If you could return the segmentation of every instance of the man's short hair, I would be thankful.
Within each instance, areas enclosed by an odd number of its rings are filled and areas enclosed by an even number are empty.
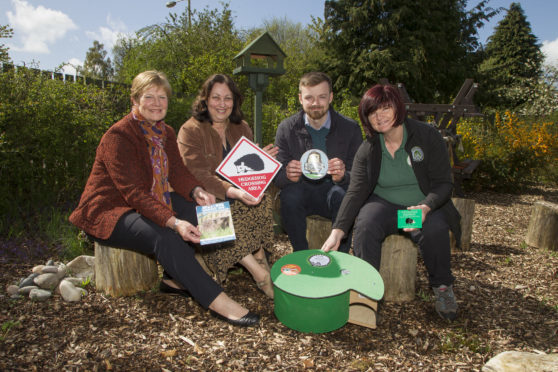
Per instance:
[[[329,91],[331,94],[332,90],[332,82],[330,77],[326,74],[322,72],[308,72],[303,75],[300,80],[299,87],[299,93],[302,87],[312,87],[317,85],[325,81],[328,83]]]

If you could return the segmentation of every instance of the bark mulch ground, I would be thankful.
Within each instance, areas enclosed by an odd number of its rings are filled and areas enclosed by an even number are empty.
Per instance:
[[[79,303],[64,303],[58,295],[44,302],[34,302],[27,299],[10,300],[3,289],[0,299],[0,371],[107,371],[260,370],[279,371],[290,370],[421,371],[479,371],[490,358],[501,352],[510,350],[552,353],[558,352],[558,254],[526,246],[524,241],[533,203],[541,198],[558,203],[558,189],[535,187],[520,195],[485,192],[467,195],[476,201],[471,250],[452,253],[452,265],[456,277],[455,290],[460,308],[459,318],[451,324],[439,318],[433,309],[433,299],[421,261],[419,265],[416,299],[406,304],[386,304],[383,308],[381,325],[374,330],[351,324],[326,334],[305,334],[286,328],[274,316],[272,302],[259,292],[246,272],[231,273],[224,287],[228,294],[262,316],[261,327],[244,329],[231,326],[212,317],[192,300],[160,294],[155,290],[124,298],[110,298],[88,287],[90,294]],[[32,267],[56,256],[36,243],[30,242],[2,242],[0,261],[0,284],[2,289],[29,274]],[[290,245],[284,236],[278,236],[272,261],[289,252]]]

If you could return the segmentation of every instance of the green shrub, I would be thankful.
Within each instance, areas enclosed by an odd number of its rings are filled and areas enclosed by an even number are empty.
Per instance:
[[[129,94],[126,88],[115,86],[104,89],[93,86],[48,79],[34,70],[20,68],[15,71],[0,73],[0,176],[3,180],[0,186],[0,208],[3,212],[0,224],[0,233],[5,234],[17,228],[26,228],[26,221],[46,207],[57,206],[68,209],[69,204],[75,204],[83,188],[95,156],[95,150],[102,135],[108,127],[129,111]]]

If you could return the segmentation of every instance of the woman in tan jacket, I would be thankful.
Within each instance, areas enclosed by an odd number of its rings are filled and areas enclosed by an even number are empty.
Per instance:
[[[181,128],[178,134],[178,147],[184,163],[200,182],[207,191],[215,195],[217,199],[230,201],[236,237],[236,241],[204,247],[202,255],[205,261],[214,274],[218,282],[224,281],[228,270],[237,263],[243,265],[253,277],[257,285],[268,297],[273,298],[273,289],[266,257],[265,250],[273,245],[273,220],[270,197],[264,195],[256,200],[250,195],[219,176],[215,171],[223,159],[242,136],[252,140],[253,136],[250,128],[243,118],[241,107],[243,98],[235,83],[228,75],[217,74],[208,78],[202,87],[193,105],[193,115]],[[274,157],[278,151],[271,144],[262,149]]]

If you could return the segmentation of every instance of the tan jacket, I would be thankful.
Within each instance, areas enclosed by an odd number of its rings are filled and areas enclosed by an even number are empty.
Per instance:
[[[216,174],[215,171],[223,159],[223,148],[221,139],[218,133],[209,122],[200,122],[192,117],[180,128],[177,138],[178,146],[180,154],[184,163],[188,169],[202,185],[205,190],[213,194],[219,199],[224,200],[226,192],[232,185],[227,181]],[[243,135],[253,141],[253,136],[252,131],[245,121],[240,124],[229,124],[226,131],[226,137],[229,144],[232,148]]]

